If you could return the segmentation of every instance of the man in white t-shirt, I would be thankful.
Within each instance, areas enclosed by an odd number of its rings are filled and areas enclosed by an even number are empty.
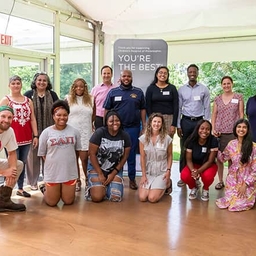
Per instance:
[[[26,209],[25,204],[17,204],[11,201],[12,191],[23,168],[23,163],[17,159],[16,149],[18,148],[15,135],[13,130],[10,126],[12,122],[13,118],[13,109],[8,106],[0,106],[0,152],[5,148],[8,153],[8,159],[0,159],[0,176],[3,176],[5,179],[4,185],[0,185],[0,212],[8,212],[25,211]]]

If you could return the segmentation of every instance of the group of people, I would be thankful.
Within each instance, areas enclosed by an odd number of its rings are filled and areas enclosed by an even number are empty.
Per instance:
[[[253,207],[255,200],[256,159],[255,155],[256,145],[252,137],[252,130],[250,124],[255,131],[255,121],[252,117],[252,112],[253,104],[247,104],[246,113],[251,113],[248,122],[244,117],[244,103],[242,94],[233,93],[233,79],[229,76],[224,76],[221,81],[223,93],[214,99],[212,114],[210,104],[210,94],[208,88],[197,81],[199,70],[197,66],[193,64],[187,68],[188,83],[180,87],[178,91],[179,99],[179,109],[177,131],[181,144],[180,170],[181,174],[181,179],[177,185],[180,186],[188,185],[191,190],[189,196],[190,200],[196,199],[201,185],[200,178],[203,183],[201,198],[204,202],[209,200],[209,188],[212,183],[217,172],[218,172],[219,180],[214,189],[221,189],[225,187],[225,193],[224,197],[217,199],[216,203],[219,208],[227,208],[231,211],[238,211],[247,210]],[[225,161],[228,161],[228,174],[226,178],[226,184],[224,184],[223,170]],[[255,96],[247,102],[251,101]]]
[[[18,180],[17,195],[27,197],[31,195],[23,189],[25,166],[27,171],[27,180],[33,190],[37,190],[40,171],[44,174],[44,183],[39,186],[46,203],[51,206],[56,206],[60,199],[66,204],[72,204],[75,199],[75,192],[81,190],[80,166],[85,176],[86,199],[99,202],[106,198],[111,201],[120,202],[123,197],[123,166],[127,162],[130,189],[139,189],[139,201],[158,202],[164,194],[170,194],[172,190],[171,170],[172,164],[172,140],[176,131],[180,139],[181,152],[180,157],[180,179],[177,184],[181,187],[187,184],[190,189],[189,200],[196,199],[202,182],[203,183],[201,197],[203,201],[209,201],[209,189],[218,171],[219,181],[215,188],[220,189],[225,188],[225,196],[215,201],[218,207],[236,211],[251,209],[255,202],[256,156],[256,147],[253,141],[250,125],[255,126],[253,97],[248,100],[246,111],[250,121],[244,120],[244,104],[242,95],[233,92],[233,79],[228,76],[223,77],[221,83],[224,92],[214,99],[212,115],[210,104],[210,93],[207,87],[197,81],[199,70],[195,64],[191,64],[187,69],[188,82],[177,90],[169,81],[169,71],[167,67],[160,67],[156,69],[154,78],[144,94],[142,90],[132,85],[132,71],[122,70],[118,87],[112,83],[113,68],[104,65],[101,70],[102,83],[94,87],[90,94],[86,81],[81,78],[76,79],[71,86],[70,91],[64,100],[59,100],[57,94],[53,91],[48,75],[44,73],[36,74],[31,86],[31,90],[21,95],[22,81],[17,75],[9,79],[10,95],[5,96],[0,102],[0,136],[8,131],[12,140],[4,143],[1,137],[1,149],[5,148],[7,160],[1,160],[0,174],[6,177],[4,186],[0,187],[0,211],[15,210],[25,210],[25,206],[13,203],[8,195]],[[142,176],[138,185],[136,181],[136,154],[139,148]],[[228,175],[224,184],[223,170],[225,161],[228,161]]]

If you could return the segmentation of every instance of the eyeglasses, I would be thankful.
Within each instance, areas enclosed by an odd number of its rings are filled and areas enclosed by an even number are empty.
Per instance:
[[[158,74],[163,75],[169,75],[167,74],[169,73],[165,72],[160,71],[159,73],[158,71]]]

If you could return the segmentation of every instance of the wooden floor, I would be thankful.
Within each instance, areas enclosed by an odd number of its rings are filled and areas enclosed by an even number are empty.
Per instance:
[[[128,179],[125,177],[125,193],[124,200],[119,203],[103,202],[99,204],[85,201],[83,197],[84,190],[78,193],[75,204],[71,206],[64,206],[60,203],[58,207],[53,208],[46,206],[42,200],[42,194],[38,191],[32,191],[32,197],[24,200],[13,195],[13,202],[24,202],[28,211],[19,213],[0,213],[0,256],[13,255],[19,256],[26,255],[81,255],[85,256],[132,255],[164,255],[199,256],[216,255],[233,256],[256,255],[256,208],[246,212],[234,213],[218,209],[215,205],[215,200],[224,192],[218,192],[212,187],[210,191],[210,202],[204,202],[199,199],[191,201],[188,200],[188,188],[178,188],[176,184],[178,178],[178,164],[174,164],[172,175],[174,186],[174,190],[171,196],[166,196],[157,204],[139,202],[137,191],[128,190]]]

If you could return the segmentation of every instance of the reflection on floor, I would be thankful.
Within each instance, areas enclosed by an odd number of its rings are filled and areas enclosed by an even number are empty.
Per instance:
[[[256,233],[256,213],[255,209],[246,212],[234,213],[218,209],[215,205],[215,199],[221,196],[224,191],[216,191],[213,185],[210,190],[210,202],[203,202],[199,198],[189,202],[188,197],[189,190],[185,187],[181,188],[175,186],[179,178],[178,164],[174,163],[172,170],[172,177],[174,190],[170,196],[165,196],[158,204],[142,203],[138,201],[138,192],[128,189],[128,178],[125,176],[125,193],[124,200],[118,204],[105,201],[101,203],[86,202],[83,197],[84,191],[78,192],[75,204],[71,206],[65,206],[61,203],[53,208],[46,206],[42,200],[42,194],[38,191],[31,191],[32,198],[19,198],[13,195],[13,201],[26,203],[27,211],[20,213],[0,213],[0,255],[6,256],[19,255],[81,255],[86,256],[111,255],[133,256],[156,255],[193,256],[222,255],[226,256],[243,255],[256,255],[256,245],[255,241]]]

